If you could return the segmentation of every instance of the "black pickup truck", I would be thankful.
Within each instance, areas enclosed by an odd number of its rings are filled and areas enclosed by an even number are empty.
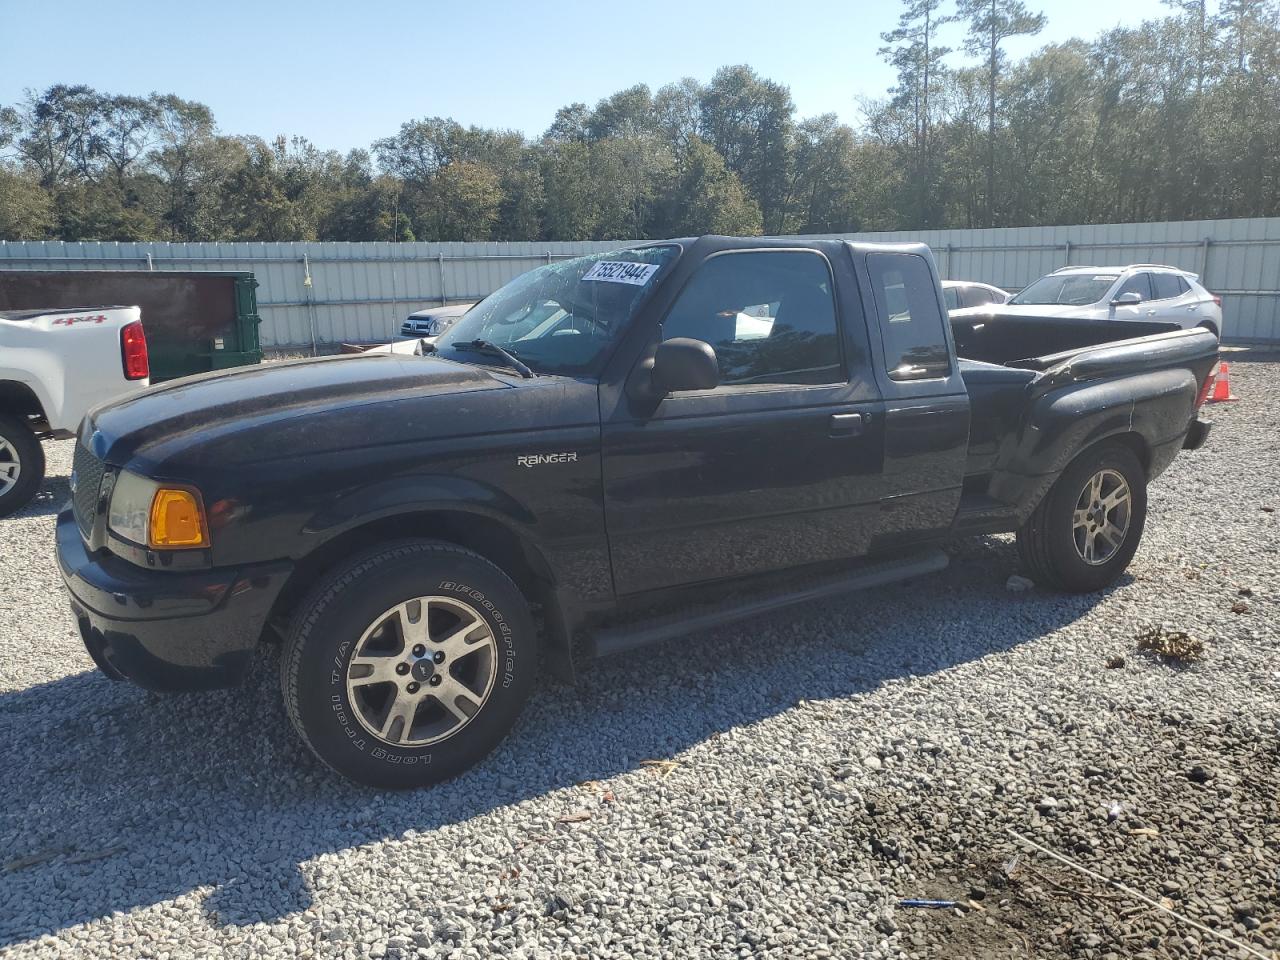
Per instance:
[[[949,322],[933,258],[924,245],[710,237],[654,243],[545,266],[513,281],[470,310],[435,346],[408,341],[409,351],[289,362],[180,380],[94,411],[83,424],[75,451],[71,506],[57,518],[58,557],[82,638],[101,671],[159,691],[225,687],[242,681],[262,640],[282,642],[281,681],[289,715],[305,743],[337,772],[372,786],[409,787],[433,783],[471,766],[507,734],[543,668],[567,675],[582,660],[792,603],[941,570],[947,560],[937,543],[955,535],[1014,531],[1027,574],[1045,587],[1092,592],[1113,582],[1131,560],[1143,531],[1148,483],[1183,449],[1201,445],[1209,428],[1198,416],[1218,355],[1213,334],[1131,323],[992,317]]]

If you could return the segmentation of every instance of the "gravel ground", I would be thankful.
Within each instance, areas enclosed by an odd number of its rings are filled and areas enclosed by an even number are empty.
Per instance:
[[[436,790],[384,796],[338,782],[309,757],[286,725],[267,654],[255,686],[213,695],[161,697],[97,676],[72,629],[51,553],[53,510],[67,497],[70,445],[50,444],[51,478],[40,501],[0,525],[0,744],[0,952],[13,957],[369,956],[1176,957],[1271,956],[1280,948],[1280,724],[1280,602],[1280,363],[1240,361],[1231,366],[1240,404],[1218,406],[1209,449],[1182,456],[1154,488],[1146,538],[1125,580],[1104,595],[1073,597],[1005,588],[1017,561],[1009,536],[954,544],[952,568],[935,578],[782,614],[589,667],[576,687],[550,683],[537,693],[515,734],[479,768]],[[1252,955],[1029,848],[1009,831],[1122,882],[1184,916],[1251,946]],[[1153,626],[1185,631],[1205,644],[1200,662],[1170,665],[1137,650],[1139,633]],[[898,906],[904,896],[961,900],[966,910],[920,910]]]

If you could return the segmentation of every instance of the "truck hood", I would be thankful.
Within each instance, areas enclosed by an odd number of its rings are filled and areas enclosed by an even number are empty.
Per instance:
[[[134,459],[154,465],[197,447],[217,452],[223,463],[250,462],[330,449],[336,444],[376,443],[391,426],[406,427],[404,416],[392,416],[390,410],[409,400],[417,414],[429,406],[448,407],[450,397],[456,412],[458,398],[486,391],[515,390],[514,382],[485,369],[442,359],[385,353],[291,361],[182,378],[149,389],[137,395],[94,408],[84,423],[85,438],[99,457],[119,467]]]

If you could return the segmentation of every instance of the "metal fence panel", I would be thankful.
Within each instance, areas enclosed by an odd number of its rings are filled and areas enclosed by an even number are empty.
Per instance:
[[[944,278],[982,281],[1015,290],[1063,265],[1111,266],[1142,262],[1172,264],[1200,275],[1205,287],[1223,297],[1223,340],[1229,343],[1280,346],[1280,218],[1246,218],[1238,219],[1152,223],[905,232],[846,235],[861,240],[920,240],[933,247]]]
[[[618,248],[624,241],[473,243],[271,243],[219,242],[186,244],[22,241],[0,242],[0,269],[109,269],[250,270],[258,277],[262,345],[269,349],[309,349],[314,344],[383,340],[396,335],[405,314],[425,307],[480,298],[524,271],[555,260]],[[1060,266],[1075,264],[1113,265],[1140,262],[1169,263],[1200,274],[1207,288],[1223,296],[1224,341],[1280,346],[1280,218],[1244,219],[1158,223],[884,232],[840,235],[857,240],[918,240],[933,247],[944,278],[977,280],[1016,290]]]
[[[0,269],[72,270],[76,269],[251,270],[257,279],[262,345],[268,349],[310,348],[314,344],[384,340],[396,335],[405,314],[425,307],[480,298],[516,276],[543,263],[623,246],[623,242],[469,243],[352,243],[330,242],[286,243],[213,242],[184,244],[32,241],[0,241]]]

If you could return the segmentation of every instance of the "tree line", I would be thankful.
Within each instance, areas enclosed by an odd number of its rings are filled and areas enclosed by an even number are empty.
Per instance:
[[[1018,61],[1004,51],[1009,38],[1038,34],[1046,20],[1019,0],[905,0],[898,25],[883,35],[881,54],[896,70],[896,84],[884,97],[864,99],[856,129],[829,115],[799,118],[788,88],[744,65],[721,67],[707,83],[688,77],[655,90],[636,84],[596,103],[563,106],[541,137],[462,124],[440,116],[410,121],[366,149],[323,151],[302,137],[266,139],[223,133],[208,106],[172,94],[116,95],[77,85],[56,85],[0,109],[0,239],[129,240],[515,240],[626,239],[706,233],[767,234],[1132,221],[1280,215],[1280,0],[1170,0],[1167,16],[1046,47]],[[960,33],[960,50],[943,41]]]

